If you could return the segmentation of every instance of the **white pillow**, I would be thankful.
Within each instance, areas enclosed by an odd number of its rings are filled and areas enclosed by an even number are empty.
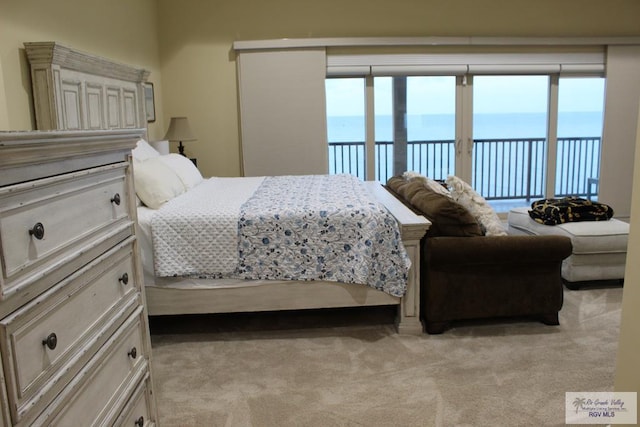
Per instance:
[[[158,157],[155,157],[147,160],[138,162],[134,164],[134,184],[136,193],[145,205],[153,209],[158,209],[166,202],[183,193],[187,190],[178,175]]]
[[[412,171],[405,171],[402,176],[406,180],[410,180],[414,178],[423,178],[425,177],[418,172]]]
[[[422,180],[425,186],[434,192],[444,195],[451,198],[451,194],[443,185],[436,181],[428,177],[422,175],[417,172],[409,171],[403,173],[403,178],[406,180],[418,179]]]
[[[184,156],[172,152],[171,154],[160,156],[161,161],[175,172],[183,183],[187,190],[192,188],[203,181],[203,177],[191,160]]]
[[[471,186],[461,179],[455,176],[449,175],[446,180],[448,186],[453,200],[468,209],[485,230],[485,235],[489,236],[506,235],[508,234],[498,215],[482,196],[475,191]]]
[[[132,156],[134,161],[139,162],[147,160],[156,157],[160,156],[160,153],[154,148],[146,141],[144,139],[140,139],[137,143],[135,148],[132,151]]]

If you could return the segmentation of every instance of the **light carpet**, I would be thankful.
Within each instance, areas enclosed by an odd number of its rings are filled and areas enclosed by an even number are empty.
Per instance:
[[[154,380],[161,426],[443,426],[524,426],[565,425],[565,391],[612,391],[613,387],[622,295],[622,288],[611,287],[566,291],[559,326],[547,326],[537,322],[520,319],[461,323],[441,335],[398,335],[393,328],[394,311],[389,308],[379,308],[250,314],[167,317],[151,318]]]

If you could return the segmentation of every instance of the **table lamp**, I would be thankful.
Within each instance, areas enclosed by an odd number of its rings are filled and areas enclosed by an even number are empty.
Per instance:
[[[184,153],[184,147],[182,143],[184,141],[192,141],[196,140],[193,134],[189,125],[187,117],[171,117],[170,124],[168,130],[164,138],[166,140],[172,141],[172,142],[176,141],[180,142],[178,147],[180,155],[186,156]]]

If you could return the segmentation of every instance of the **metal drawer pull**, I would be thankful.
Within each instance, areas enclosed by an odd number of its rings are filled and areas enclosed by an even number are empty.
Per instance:
[[[51,333],[46,339],[42,341],[43,346],[46,346],[51,350],[55,349],[57,345],[57,336],[55,333]]]
[[[136,359],[137,357],[137,351],[136,347],[134,347],[127,353],[131,358]]]
[[[129,280],[128,278],[128,274],[126,273],[124,273],[118,280],[125,285],[127,285]]]
[[[145,417],[141,416],[135,421],[134,425],[137,427],[143,427],[144,425],[144,418]]]
[[[111,198],[110,202],[114,203],[119,206],[121,202],[121,198],[119,194],[120,193],[116,193],[113,198]]]
[[[32,229],[29,230],[29,234],[35,237],[36,239],[41,240],[43,239],[45,231],[44,226],[42,223],[39,222],[34,225]]]

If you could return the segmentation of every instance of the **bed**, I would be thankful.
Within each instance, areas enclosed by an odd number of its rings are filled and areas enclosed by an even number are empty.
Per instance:
[[[188,159],[176,154],[160,155],[142,141],[134,152],[136,190],[142,202],[137,209],[149,315],[245,312],[339,307],[387,305],[398,305],[397,328],[401,333],[421,333],[419,317],[419,242],[429,226],[428,221],[409,210],[376,182],[363,183],[350,175],[323,175],[233,178],[215,177],[204,179]]]
[[[403,289],[397,283],[391,292],[363,284],[339,280],[335,277],[295,280],[291,277],[260,279],[209,274],[156,274],[151,222],[163,203],[150,207],[142,203],[138,208],[139,235],[145,276],[145,291],[149,316],[207,313],[219,313],[389,305],[398,306],[397,327],[400,333],[423,333],[419,317],[419,285],[420,241],[430,224],[424,217],[416,215],[375,181],[360,184],[372,201],[394,221],[399,239],[399,244],[408,260],[407,269],[402,275]],[[31,67],[37,129],[133,128],[144,126],[146,115],[143,99],[144,85],[149,75],[148,71],[121,64],[52,42],[24,44]],[[202,179],[192,168],[172,154],[168,167],[175,167],[191,185],[186,185],[184,195],[172,186],[175,182],[166,182],[160,192],[174,192],[170,198],[178,200],[196,190],[190,180]],[[144,166],[139,166],[150,156],[160,155],[148,150],[146,154],[134,155],[134,172],[137,193],[141,189],[137,180],[143,177]],[[237,231],[237,224],[231,227]]]

